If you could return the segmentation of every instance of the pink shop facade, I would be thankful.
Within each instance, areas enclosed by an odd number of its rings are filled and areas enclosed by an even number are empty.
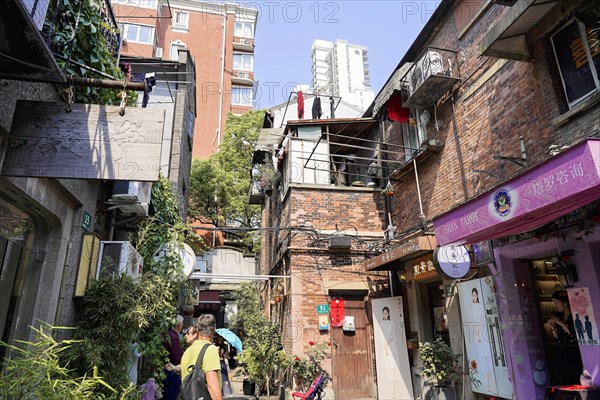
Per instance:
[[[589,371],[595,384],[600,386],[600,345],[597,328],[600,324],[600,140],[590,139],[570,148],[472,200],[434,219],[434,228],[438,245],[472,245],[476,248],[488,249],[489,255],[485,268],[489,270],[498,310],[498,327],[501,331],[503,355],[502,360],[508,372],[508,379],[512,385],[513,399],[544,399],[551,387],[563,384],[564,372],[570,367],[560,360],[561,350],[553,336],[552,327],[548,322],[554,314],[552,298],[558,291],[567,292],[575,322],[577,341],[582,366]],[[498,362],[499,357],[492,357],[492,362]]]

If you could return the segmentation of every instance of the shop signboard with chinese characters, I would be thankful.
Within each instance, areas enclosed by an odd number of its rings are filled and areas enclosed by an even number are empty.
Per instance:
[[[1,173],[6,176],[117,180],[144,181],[158,181],[159,177],[165,110],[157,109],[128,107],[124,116],[120,115],[121,107],[89,104],[71,104],[71,112],[65,113],[65,104],[57,103],[26,101],[19,100],[16,105],[10,136],[10,145],[7,150]]]
[[[597,194],[600,189],[600,139],[588,139],[551,158],[537,166],[482,195],[434,219],[433,223],[438,245],[473,243],[511,235],[531,230],[545,224],[598,198]]]
[[[490,277],[468,281],[458,284],[458,291],[466,352],[468,360],[468,374],[470,379],[472,392],[505,398],[513,398],[513,387],[510,381],[506,357],[506,352],[502,336],[494,285]]]
[[[596,346],[600,345],[598,328],[594,314],[594,310],[592,306],[592,302],[588,287],[583,287],[581,288],[568,288],[567,290],[571,312],[574,317],[574,321],[575,329],[579,345],[582,346]]]
[[[438,273],[430,257],[426,257],[426,258],[413,261],[413,279],[416,281],[422,281],[431,278],[437,277]]]
[[[402,297],[392,297],[372,300],[373,323],[373,329],[375,344],[376,365],[378,386],[378,400],[401,400],[413,398],[413,393],[411,377],[411,369],[408,354],[407,342],[405,332]]]

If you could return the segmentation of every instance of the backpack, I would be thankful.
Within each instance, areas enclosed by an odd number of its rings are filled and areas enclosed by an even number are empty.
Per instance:
[[[212,400],[208,390],[205,373],[201,367],[204,355],[210,344],[206,343],[203,347],[194,366],[188,367],[188,371],[192,369],[190,373],[186,376],[181,385],[181,390],[179,396],[179,400]]]

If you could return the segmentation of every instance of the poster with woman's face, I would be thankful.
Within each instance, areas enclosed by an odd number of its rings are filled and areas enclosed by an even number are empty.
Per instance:
[[[490,334],[486,317],[485,306],[485,299],[480,280],[471,280],[459,284],[458,289],[466,352],[468,359],[469,376],[473,393],[474,392],[490,395],[498,395],[494,369],[494,359],[490,342]]]
[[[402,297],[391,297],[372,300],[373,321],[378,389],[378,399],[383,400],[397,400],[413,398],[410,366],[406,341],[402,301]]]

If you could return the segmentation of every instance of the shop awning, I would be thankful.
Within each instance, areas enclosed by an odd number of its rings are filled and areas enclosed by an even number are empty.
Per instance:
[[[397,261],[401,261],[418,257],[425,254],[430,253],[436,248],[436,238],[431,235],[426,236],[419,236],[411,239],[403,243],[399,246],[387,252],[381,254],[371,259],[365,260],[363,264],[365,271],[399,270],[399,267]]]
[[[483,55],[510,59],[523,60],[530,60],[531,57],[526,35],[552,8],[560,2],[559,0],[518,0],[496,24],[490,30],[484,37],[480,45],[480,50]]]
[[[592,201],[600,198],[600,139],[589,139],[551,158],[539,165],[455,209],[433,219],[433,223],[438,245],[473,243],[498,238],[532,230],[549,222]]]

